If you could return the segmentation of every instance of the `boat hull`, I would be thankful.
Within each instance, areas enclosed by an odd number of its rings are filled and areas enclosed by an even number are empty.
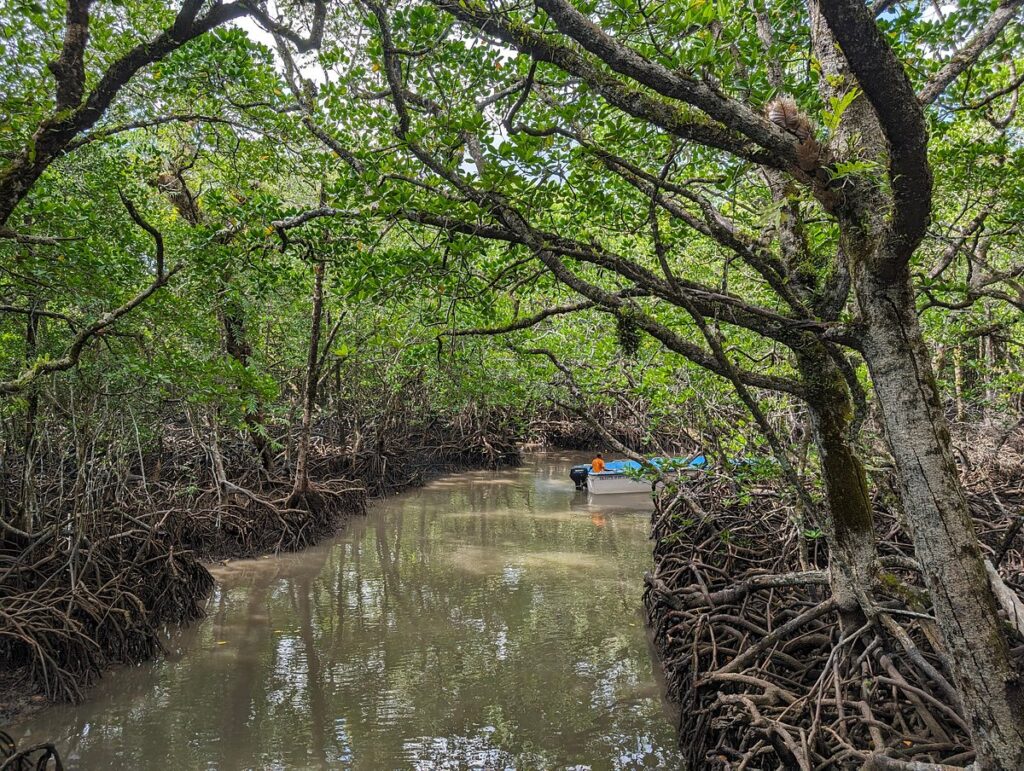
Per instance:
[[[589,474],[586,480],[588,492],[594,494],[652,493],[652,485],[650,481],[631,477],[621,473],[601,472],[597,474]]]

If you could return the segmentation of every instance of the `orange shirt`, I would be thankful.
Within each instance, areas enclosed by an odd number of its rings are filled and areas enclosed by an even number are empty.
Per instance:
[[[591,469],[593,473],[599,473],[605,471],[605,462],[600,458],[595,458],[591,464]]]

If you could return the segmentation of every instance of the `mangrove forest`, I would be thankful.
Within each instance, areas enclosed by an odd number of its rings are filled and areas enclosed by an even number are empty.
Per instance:
[[[582,769],[1006,771],[1024,770],[1024,337],[1024,0],[0,0],[0,771],[95,769]]]

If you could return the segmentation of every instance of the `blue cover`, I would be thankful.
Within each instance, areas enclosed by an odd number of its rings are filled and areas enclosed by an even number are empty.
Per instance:
[[[703,455],[699,455],[691,459],[655,457],[648,460],[650,464],[660,469],[665,466],[679,469],[686,468],[698,469],[707,466],[707,458]],[[604,472],[597,472],[597,475],[604,474],[621,474],[629,470],[638,470],[642,468],[639,462],[630,459],[607,461]],[[594,473],[591,468],[590,473]]]

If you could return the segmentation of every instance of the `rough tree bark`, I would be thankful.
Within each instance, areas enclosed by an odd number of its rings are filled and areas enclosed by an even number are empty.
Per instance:
[[[1024,769],[1024,681],[1019,667],[1011,657],[1007,635],[990,582],[951,450],[950,436],[926,346],[918,322],[909,275],[896,282],[863,268],[855,272],[855,287],[867,330],[864,354],[872,376],[889,443],[896,464],[915,549],[934,607],[935,615],[972,732],[980,769]]]
[[[876,555],[872,508],[864,467],[852,443],[851,432],[855,412],[848,386],[839,369],[821,345],[797,352],[797,363],[807,390],[806,396],[825,487],[827,511],[821,519],[829,546],[830,582],[844,628],[851,630],[861,626],[869,607],[865,599],[874,579]]]
[[[312,308],[309,346],[308,350],[301,430],[297,447],[293,489],[286,505],[293,508],[309,492],[310,486],[308,470],[308,460],[312,419],[316,401],[319,372],[319,352],[323,310],[323,289],[325,270],[325,263],[318,259],[314,264],[314,284],[312,296]]]

